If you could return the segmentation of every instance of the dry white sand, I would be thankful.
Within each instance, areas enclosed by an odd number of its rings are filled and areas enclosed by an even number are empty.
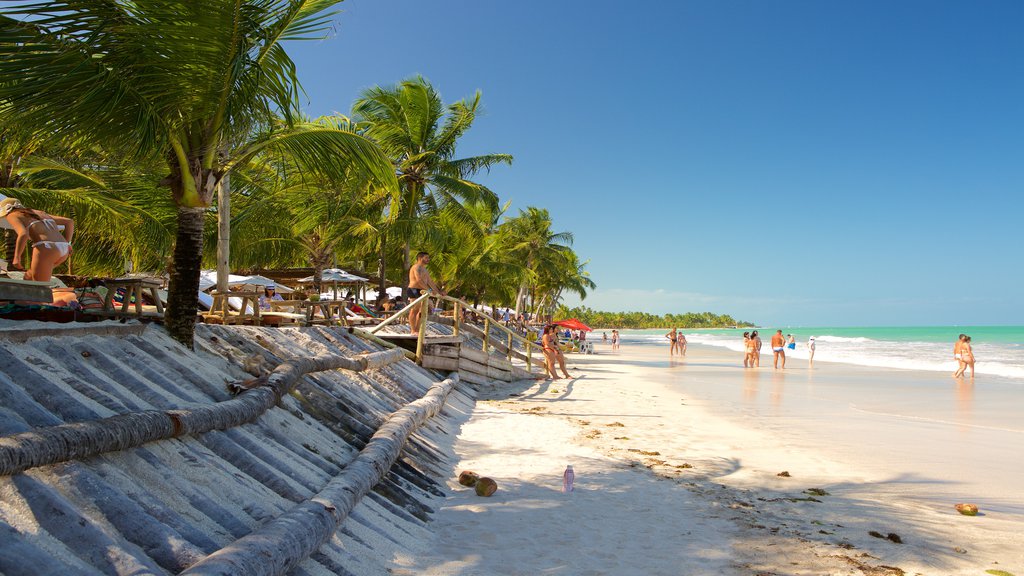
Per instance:
[[[482,393],[471,419],[464,425],[455,446],[458,462],[449,483],[449,496],[438,500],[431,541],[421,543],[422,555],[395,557],[395,574],[476,575],[595,574],[983,574],[989,569],[1024,575],[1024,517],[1019,457],[1024,435],[1014,429],[968,430],[967,439],[947,452],[941,445],[950,434],[966,437],[963,428],[931,419],[900,419],[848,403],[836,392],[858,378],[879,378],[878,371],[851,376],[851,367],[834,364],[807,371],[805,364],[793,362],[785,375],[764,367],[745,372],[730,354],[694,346],[685,361],[669,361],[666,348],[633,346],[614,352],[599,344],[597,356],[569,356],[569,367],[577,379],[521,383]],[[975,448],[1000,459],[988,494],[984,473],[965,473],[955,481],[945,480],[931,455],[916,465],[912,450],[887,450],[886,436],[898,436],[925,455],[948,453],[950,470],[956,468],[957,451]],[[488,499],[455,481],[459,470],[472,470],[496,480],[500,490]],[[959,515],[952,507],[958,501],[978,501],[985,515],[972,518]],[[576,469],[576,492],[563,494],[561,474],[568,463]],[[886,378],[915,378],[914,372],[887,371]]]

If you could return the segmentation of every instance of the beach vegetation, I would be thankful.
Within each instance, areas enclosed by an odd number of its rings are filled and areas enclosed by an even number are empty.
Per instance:
[[[445,233],[442,224],[463,226],[471,231],[474,226],[474,215],[466,205],[482,203],[496,209],[499,197],[486,186],[472,180],[475,175],[499,164],[511,165],[513,158],[508,154],[487,154],[462,158],[457,157],[457,147],[460,140],[472,126],[480,111],[481,93],[445,106],[438,91],[424,78],[417,76],[390,87],[375,86],[363,92],[353,106],[353,116],[393,163],[401,193],[397,200],[387,206],[386,215],[381,221],[390,233],[401,241],[403,271],[411,267],[410,253],[414,243],[422,244],[432,236]]]
[[[629,329],[714,328],[754,327],[753,323],[735,320],[731,315],[708,312],[657,315],[643,312],[614,312],[593,310],[585,306],[573,307],[559,306],[554,315],[555,320],[576,318],[593,328],[610,328]]]
[[[330,23],[336,1],[273,3],[260,1],[180,3],[160,0],[120,3],[92,0],[69,5],[59,1],[20,2],[0,16],[0,98],[10,119],[34,136],[94,143],[120,155],[128,162],[163,160],[165,174],[159,182],[176,204],[176,226],[165,324],[172,336],[191,347],[207,214],[226,175],[271,150],[287,150],[308,169],[333,177],[348,162],[359,164],[385,187],[397,185],[391,163],[364,134],[339,127],[303,122],[299,113],[299,85],[295,67],[281,41],[321,38]]]
[[[73,218],[78,223],[75,250],[61,272],[112,277],[127,271],[167,273],[170,281],[165,323],[172,336],[190,347],[196,315],[199,270],[217,264],[217,243],[225,242],[232,271],[309,266],[317,279],[326,266],[377,272],[381,294],[387,285],[405,285],[413,249],[431,252],[436,280],[446,291],[478,304],[515,305],[517,311],[552,314],[566,293],[583,297],[596,286],[586,270],[587,263],[572,250],[572,232],[555,232],[547,209],[530,206],[515,214],[477,177],[514,159],[507,153],[460,156],[458,146],[481,113],[481,93],[446,104],[437,89],[421,76],[367,89],[354,102],[351,115],[308,119],[300,110],[298,73],[283,44],[287,41],[322,38],[331,25],[338,1],[261,1],[182,3],[158,0],[124,3],[85,0],[72,4],[46,0],[9,3],[0,15],[0,193],[21,198],[27,205]]]

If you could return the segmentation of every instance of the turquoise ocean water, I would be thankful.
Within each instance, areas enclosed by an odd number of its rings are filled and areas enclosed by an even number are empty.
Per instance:
[[[978,375],[992,375],[1024,380],[1024,326],[932,326],[928,327],[766,327],[757,329],[766,347],[775,330],[781,328],[784,334],[793,334],[797,343],[797,350],[787,350],[787,356],[804,359],[808,357],[807,342],[810,335],[816,338],[815,360],[881,367],[952,372],[958,366],[952,357],[953,343],[961,332],[971,336]],[[743,349],[742,333],[748,329],[682,330],[690,343],[726,348],[741,353]],[[622,343],[669,346],[663,330],[622,330]]]

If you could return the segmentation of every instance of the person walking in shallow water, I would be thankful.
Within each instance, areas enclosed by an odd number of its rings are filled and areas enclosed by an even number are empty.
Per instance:
[[[744,346],[744,361],[743,359],[744,368],[753,367],[754,343],[750,335],[750,332],[743,332]]]
[[[960,333],[956,342],[955,340],[953,350],[953,355],[954,359],[958,364],[958,368],[954,371],[953,376],[956,377],[958,373],[963,373],[961,371],[963,367],[961,360],[961,351],[963,343],[967,339],[967,335]]]
[[[760,363],[760,352],[762,348],[763,344],[756,330],[751,333],[751,340],[753,343],[753,350],[752,361],[751,366],[755,367],[759,367]]]
[[[670,332],[664,336],[669,340],[670,344],[670,357],[676,353],[677,347],[677,331],[674,327]]]
[[[971,379],[974,379],[975,369],[975,358],[973,354],[973,350],[971,344],[971,337],[966,336],[960,345],[960,367],[953,376],[959,378],[964,376],[967,367],[970,367],[971,371]]]
[[[809,356],[809,367],[813,367],[814,356],[816,348],[815,338],[814,336],[810,336],[807,344]]]

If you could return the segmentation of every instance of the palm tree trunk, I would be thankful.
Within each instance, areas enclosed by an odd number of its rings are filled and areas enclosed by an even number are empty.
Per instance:
[[[391,414],[356,457],[314,497],[304,501],[280,516],[264,524],[251,534],[241,538],[190,567],[182,575],[199,576],[228,574],[273,575],[288,573],[330,539],[359,502],[387,473],[397,460],[410,435],[444,407],[447,397],[459,380],[457,372],[446,380],[433,384],[424,396]]]
[[[379,282],[377,303],[378,307],[382,304],[387,297],[386,290],[386,253],[383,235],[380,240],[379,248],[378,269]]]
[[[189,348],[193,349],[193,335],[198,307],[198,289],[204,240],[205,208],[179,206],[176,238],[168,292],[168,305],[165,314],[165,326],[171,336]]]
[[[221,180],[218,192],[218,223],[216,275],[217,285],[216,290],[225,293],[228,289],[228,283],[230,252],[230,174],[225,174]]]

